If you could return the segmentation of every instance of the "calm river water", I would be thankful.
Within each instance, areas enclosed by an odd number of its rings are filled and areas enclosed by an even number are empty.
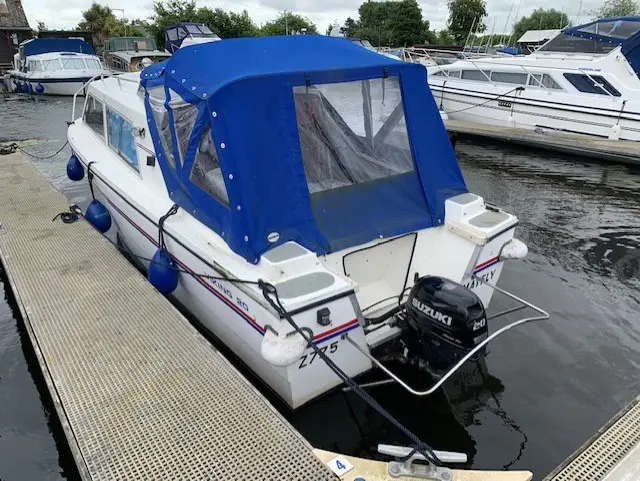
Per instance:
[[[371,391],[394,415],[435,448],[466,452],[473,467],[484,469],[509,467],[534,470],[538,481],[605,423],[616,411],[640,393],[640,274],[637,267],[640,255],[640,169],[589,162],[580,159],[489,144],[459,143],[456,150],[468,187],[492,203],[518,215],[521,222],[516,235],[528,244],[530,253],[525,261],[507,263],[499,284],[551,312],[551,321],[527,325],[496,340],[487,361],[490,376],[473,398],[449,404],[442,394],[420,399],[406,394],[398,387],[382,386]],[[31,350],[5,285],[0,282],[0,481],[77,479],[74,467]],[[402,436],[351,394],[337,392],[292,414],[274,402],[314,446],[373,457],[377,443],[406,443]],[[45,156],[63,145],[72,108],[70,99],[40,99],[36,101],[0,101],[0,141],[23,140],[25,149]],[[83,203],[89,194],[86,183],[74,184],[66,179],[65,164],[69,154],[68,147],[54,159],[35,161],[42,173],[74,203]],[[511,305],[495,296],[493,311]],[[503,321],[491,324],[494,331]]]

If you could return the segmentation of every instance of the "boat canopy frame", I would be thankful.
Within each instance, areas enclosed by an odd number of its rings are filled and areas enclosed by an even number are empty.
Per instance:
[[[177,51],[171,59],[150,66],[140,74],[150,132],[171,199],[221,236],[233,251],[252,263],[258,263],[263,252],[291,240],[320,255],[373,241],[443,224],[445,202],[448,198],[468,191],[427,81],[424,66],[387,58],[338,38],[310,35],[235,39],[192,46]],[[360,136],[345,127],[344,116],[335,116],[321,88],[330,84],[350,88],[355,82],[362,85],[360,106],[367,112],[365,91],[372,82],[382,86],[382,104],[385,100],[385,86],[396,82],[401,97],[376,134],[377,145],[391,137],[408,139],[409,165],[397,147],[385,147],[384,155],[373,158],[371,166],[382,170],[392,167],[396,157],[406,164],[392,175],[363,173],[363,180],[311,193],[305,157],[313,149],[301,141],[302,128],[296,96],[319,92],[323,110],[313,114],[331,117],[329,127],[340,134],[340,148],[362,155],[365,138],[373,140],[373,131]],[[195,167],[203,158],[218,171],[214,188],[206,189],[196,180]],[[371,124],[370,112],[364,123]]]

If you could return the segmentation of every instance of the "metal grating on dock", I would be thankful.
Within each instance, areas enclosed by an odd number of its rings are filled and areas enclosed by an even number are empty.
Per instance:
[[[335,479],[330,471],[313,454],[309,445],[240,374],[188,322],[119,252],[84,220],[69,224],[51,220],[58,213],[69,209],[65,198],[20,154],[0,157],[0,232],[0,255],[83,480],[94,480],[319,480]]]
[[[636,480],[640,478],[640,396],[607,423],[602,429],[573,454],[562,464],[546,477],[544,481],[598,481],[605,480],[609,481]]]

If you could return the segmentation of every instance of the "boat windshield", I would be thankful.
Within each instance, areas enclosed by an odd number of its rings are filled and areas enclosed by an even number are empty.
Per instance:
[[[538,49],[537,52],[551,52],[574,53],[597,54],[606,54],[610,52],[618,46],[618,44],[605,43],[592,39],[574,36],[562,33],[557,36]]]
[[[626,40],[640,31],[640,21],[636,20],[604,20],[585,25],[585,26],[576,28],[578,31],[590,34],[595,34],[608,37],[613,37],[619,39]]]
[[[195,35],[193,36],[206,35],[213,35],[213,32],[205,25],[188,24],[184,26],[190,34]]]
[[[154,39],[147,37],[120,37],[118,38],[111,38],[108,42],[108,51],[133,51],[137,49],[139,51],[151,51],[158,50]]]

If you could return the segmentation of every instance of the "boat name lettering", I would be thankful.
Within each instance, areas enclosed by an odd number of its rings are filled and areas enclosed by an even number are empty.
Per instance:
[[[439,321],[448,326],[451,326],[452,321],[452,317],[435,310],[430,307],[425,305],[417,299],[413,297],[412,301],[412,305],[417,309],[430,317],[435,320]]]
[[[318,356],[317,352],[315,350],[310,354],[306,354],[302,356],[299,364],[298,369],[301,369],[309,366],[315,361]],[[323,354],[327,354],[327,348],[330,355],[336,352],[338,348],[338,341],[333,341],[330,345],[321,347],[320,350]]]
[[[478,276],[481,280],[474,278],[470,279],[469,281],[465,283],[465,287],[469,289],[474,289],[479,286],[484,282],[481,281],[487,282],[492,280],[495,276],[496,272],[496,268],[494,268],[485,274]]]
[[[587,71],[591,71],[598,72],[602,70],[598,68],[582,67],[583,68],[579,68],[579,70]]]
[[[503,107],[511,108],[512,107],[512,103],[507,101],[498,101],[498,106]]]
[[[249,308],[246,302],[239,297],[234,297],[233,293],[226,286],[222,285],[220,281],[216,280],[212,280],[211,282],[214,288],[215,288],[226,296],[232,301],[233,301],[241,308],[245,311],[249,313]]]

